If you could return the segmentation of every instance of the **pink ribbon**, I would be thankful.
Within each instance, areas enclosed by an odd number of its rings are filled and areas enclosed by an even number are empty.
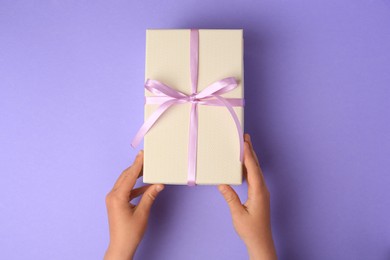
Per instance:
[[[161,115],[170,107],[177,104],[191,103],[188,155],[188,175],[187,182],[189,186],[194,186],[196,177],[197,148],[198,132],[198,112],[197,105],[202,105],[223,106],[227,108],[235,123],[239,137],[240,153],[240,161],[243,162],[243,153],[244,147],[243,132],[238,118],[233,108],[235,106],[244,106],[244,100],[240,98],[225,98],[220,96],[236,88],[238,84],[234,77],[228,77],[213,83],[197,94],[198,68],[198,51],[199,33],[197,29],[191,29],[190,36],[190,66],[192,90],[192,94],[188,95],[172,88],[156,80],[151,79],[147,79],[145,83],[145,88],[156,96],[151,96],[145,97],[146,104],[160,104],[156,111],[146,120],[137,133],[131,143],[132,147],[136,147],[141,141],[144,136],[151,128]]]

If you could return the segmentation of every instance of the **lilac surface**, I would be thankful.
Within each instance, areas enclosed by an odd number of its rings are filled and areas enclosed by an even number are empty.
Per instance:
[[[390,101],[390,2],[386,0],[356,1],[52,1],[3,1],[0,5],[0,245],[1,259],[101,259],[108,243],[108,229],[104,199],[120,172],[130,164],[137,151],[130,148],[130,141],[143,121],[143,100],[145,28],[243,28],[245,41],[245,83],[246,107],[245,130],[252,135],[271,194],[274,238],[280,259],[390,259],[390,253]],[[233,229],[228,209],[215,187],[168,186],[156,201],[145,237],[135,259],[247,259],[246,249]],[[235,188],[244,201],[247,187],[246,183]]]

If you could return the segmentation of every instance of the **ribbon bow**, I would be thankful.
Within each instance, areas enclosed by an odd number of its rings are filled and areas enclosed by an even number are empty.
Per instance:
[[[191,76],[193,93],[189,95],[176,90],[154,79],[147,79],[145,83],[145,89],[156,95],[145,97],[145,104],[161,104],[144,123],[139,130],[131,143],[132,147],[136,147],[140,142],[144,136],[151,128],[161,115],[170,107],[177,104],[192,103],[190,115],[189,145],[188,150],[188,186],[195,186],[197,148],[198,118],[198,112],[197,105],[202,105],[223,106],[227,108],[235,123],[239,137],[240,153],[240,161],[243,162],[243,147],[244,143],[243,136],[243,132],[238,118],[233,108],[235,106],[244,106],[244,100],[240,98],[225,98],[220,95],[231,91],[236,88],[238,84],[234,77],[228,77],[214,82],[198,93],[196,91],[197,83],[198,49],[198,30],[191,30]]]

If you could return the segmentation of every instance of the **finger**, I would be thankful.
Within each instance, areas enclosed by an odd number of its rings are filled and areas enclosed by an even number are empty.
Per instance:
[[[261,171],[257,163],[254,155],[250,147],[250,145],[247,138],[246,139],[244,145],[244,164],[246,168],[247,173],[248,191],[248,199],[251,199],[256,198],[261,191],[262,184]]]
[[[250,146],[251,150],[253,153],[255,157],[257,164],[260,166],[258,158],[256,152],[254,150],[251,138],[249,134],[245,134],[244,136],[244,140],[248,142]]]
[[[137,207],[136,211],[139,212],[141,212],[147,215],[148,215],[153,204],[159,193],[164,189],[164,185],[160,184],[155,184],[148,187],[148,188],[143,195],[142,194],[141,200]]]
[[[118,196],[129,199],[130,193],[134,186],[138,177],[141,172],[143,165],[143,152],[141,151],[137,156],[132,166],[125,170],[121,181],[118,185],[116,191],[118,195]]]
[[[221,194],[222,194],[228,205],[232,215],[235,214],[242,212],[244,209],[240,200],[237,194],[231,186],[223,184],[219,185],[218,184],[218,188]]]
[[[120,184],[123,180],[123,178],[124,180],[126,173],[127,175],[130,170],[131,166],[130,166],[124,170],[118,178],[114,185],[112,190],[114,191],[118,188]],[[139,178],[143,176],[143,169],[141,169],[141,172],[139,174],[137,178]]]
[[[120,184],[132,166],[133,165],[131,165],[122,172],[116,181],[113,187],[113,190],[117,189]],[[142,176],[143,176],[143,169],[142,169],[138,176],[138,178]],[[137,155],[137,156],[141,153],[143,153],[142,149]]]
[[[140,187],[132,190],[130,193],[130,201],[135,198],[139,197],[141,195],[147,190],[149,186],[152,186],[150,185],[147,185]]]
[[[249,145],[251,149],[250,149],[256,160],[257,165],[259,169],[260,173],[261,180],[263,184],[265,184],[264,177],[257,155],[253,147],[253,144],[251,138],[249,134],[246,134],[244,137],[245,140],[248,141]]]

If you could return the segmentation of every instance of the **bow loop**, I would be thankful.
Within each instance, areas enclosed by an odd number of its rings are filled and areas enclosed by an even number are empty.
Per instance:
[[[204,89],[198,94],[198,98],[204,98],[209,97],[213,95],[221,95],[225,93],[229,92],[234,89],[238,86],[236,79],[233,77],[228,77],[221,80],[215,82],[210,85]]]
[[[152,93],[157,95],[160,96],[166,96],[178,99],[187,97],[187,95],[166,85],[159,81],[151,79],[147,79],[145,83],[145,88]]]

